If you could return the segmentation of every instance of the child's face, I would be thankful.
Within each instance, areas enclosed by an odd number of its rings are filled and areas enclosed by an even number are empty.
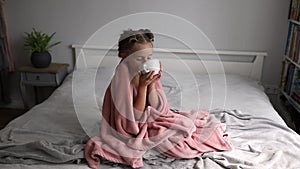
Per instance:
[[[133,47],[132,52],[126,59],[130,70],[132,73],[138,71],[138,69],[139,65],[140,65],[148,60],[152,59],[152,52],[153,50],[152,45],[151,43],[147,43],[145,44],[137,44]]]

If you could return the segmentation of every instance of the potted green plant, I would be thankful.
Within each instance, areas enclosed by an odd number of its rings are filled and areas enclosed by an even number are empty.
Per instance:
[[[50,49],[55,46],[61,43],[62,42],[60,42],[51,43],[51,41],[56,33],[57,32],[55,32],[50,35],[40,32],[33,28],[33,31],[29,33],[27,32],[25,32],[25,38],[24,36],[25,42],[24,46],[26,50],[29,50],[31,57],[31,62],[34,67],[39,68],[44,68],[48,67],[51,62],[51,58]]]

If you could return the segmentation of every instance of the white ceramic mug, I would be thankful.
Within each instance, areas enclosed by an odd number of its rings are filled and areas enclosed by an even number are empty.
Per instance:
[[[152,59],[150,60],[149,60],[145,62],[139,66],[139,72],[140,70],[142,74],[145,74],[151,71],[154,71],[154,74],[158,74],[160,70],[160,61],[157,59]]]

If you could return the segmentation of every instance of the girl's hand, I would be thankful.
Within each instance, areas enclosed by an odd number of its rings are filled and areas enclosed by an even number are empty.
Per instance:
[[[163,70],[161,61],[159,61],[160,63],[160,71],[159,72],[161,78],[162,74]]]
[[[146,87],[151,84],[152,84],[157,80],[161,78],[162,74],[162,65],[160,61],[160,71],[156,74],[154,74],[154,71],[150,71],[149,73],[143,75],[143,73],[142,75],[140,71],[139,74],[140,78],[139,82],[139,85],[142,86]]]
[[[154,76],[154,71],[150,71],[149,73],[142,75],[141,72],[139,72],[140,76],[139,85],[142,86],[146,87],[154,82],[161,77],[161,73],[155,74]]]
[[[161,60],[160,62],[159,60],[160,64],[160,69],[158,73],[160,79],[161,76],[162,78],[163,70]]]

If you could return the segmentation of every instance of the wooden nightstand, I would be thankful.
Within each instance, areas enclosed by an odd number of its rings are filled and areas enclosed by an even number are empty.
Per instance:
[[[67,74],[67,67],[70,65],[66,64],[52,63],[46,68],[35,68],[31,66],[23,66],[18,69],[21,73],[20,88],[21,92],[21,96],[23,100],[25,109],[28,109],[28,97],[26,91],[26,85],[33,86],[35,90],[36,102],[37,100],[36,91],[36,87],[46,86],[49,87],[57,87],[60,85]]]

